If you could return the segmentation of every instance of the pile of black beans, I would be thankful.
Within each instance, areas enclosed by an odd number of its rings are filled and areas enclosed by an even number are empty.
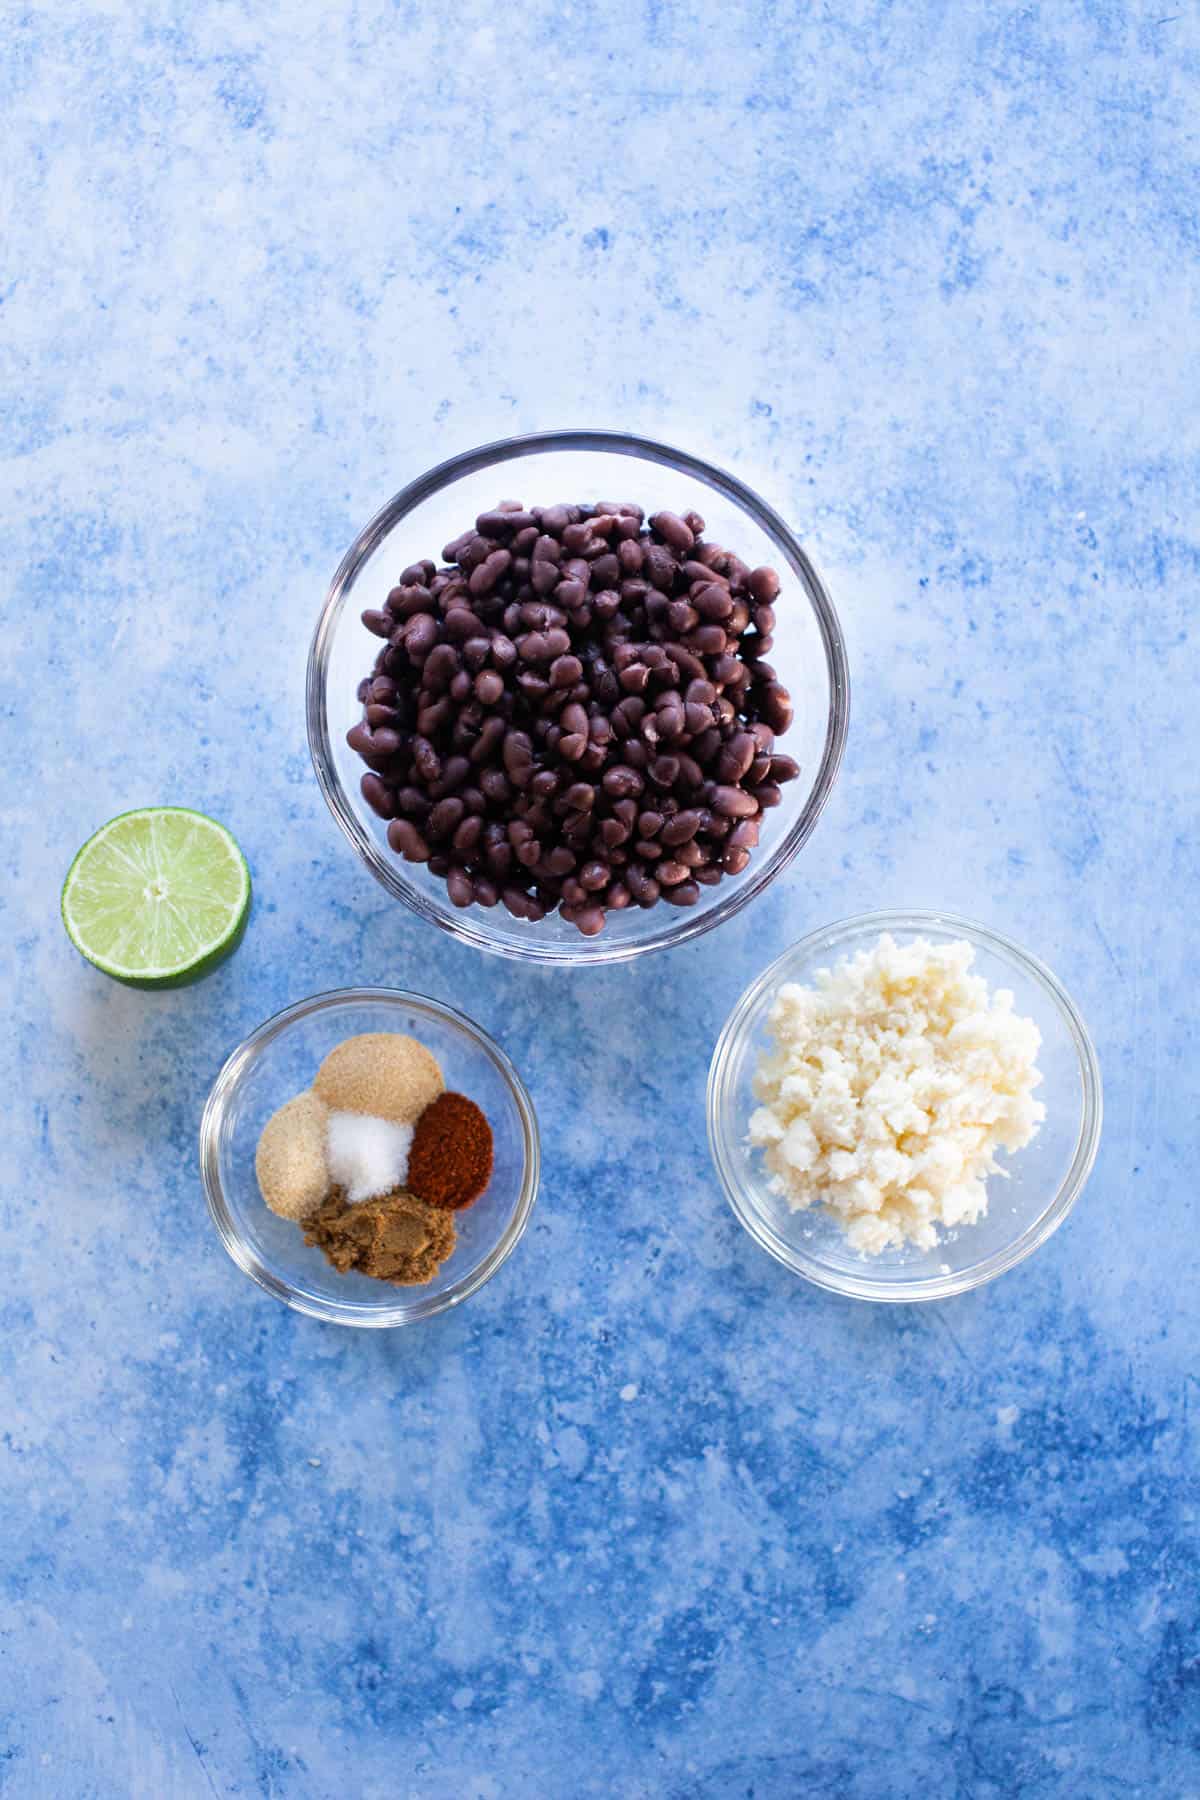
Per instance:
[[[358,692],[365,714],[347,739],[369,768],[361,781],[364,799],[387,824],[392,849],[444,879],[455,906],[504,904],[515,917],[536,922],[556,908],[586,936],[602,930],[607,912],[664,902],[688,908],[706,887],[743,871],[759,838],[761,812],[780,802],[780,784],[798,776],[796,761],[774,749],[792,719],[791,701],[769,661],[780,580],[771,567],[748,568],[734,553],[704,539],[702,518],[606,502],[529,508],[505,500],[443,550],[443,568],[426,559],[406,568],[382,610],[363,613],[363,624],[386,642]]]

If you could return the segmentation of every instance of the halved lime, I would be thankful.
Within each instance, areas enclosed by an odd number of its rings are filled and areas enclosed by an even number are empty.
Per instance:
[[[75,947],[102,972],[133,987],[150,988],[181,986],[202,978],[232,953],[242,938],[250,910],[251,884],[247,864],[234,838],[224,827],[203,814],[180,807],[148,807],[119,815],[96,832],[77,853],[63,886],[61,904],[64,925]]]

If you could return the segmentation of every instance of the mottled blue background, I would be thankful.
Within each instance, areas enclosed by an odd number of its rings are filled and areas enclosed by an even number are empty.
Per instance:
[[[9,658],[3,705],[6,1001],[0,1482],[0,1791],[20,1797],[791,1800],[793,1796],[1200,1796],[1196,1434],[1196,666],[1188,636],[1198,574],[1197,298],[1200,23],[1181,0],[699,5],[697,19],[657,0],[450,7],[368,0],[48,0],[3,11],[3,567]],[[840,604],[856,686],[845,774],[802,862],[745,916],[683,952],[574,979],[481,959],[405,915],[356,866],[318,799],[303,738],[302,673],[313,616],[337,559],[368,514],[432,460],[501,434],[568,424],[625,426],[703,451],[759,486],[800,529]],[[702,1139],[702,1079],[717,1027],[750,975],[804,929],[863,907],[948,905],[1013,933],[1056,967],[1090,1020],[1106,1075],[1107,1131],[1095,1177],[1072,1219],[1036,1258],[982,1293],[923,1311],[841,1303],[793,1280],[742,1236],[717,1191]],[[199,1110],[223,1056],[266,1013],[309,992],[361,979],[415,985],[474,1010],[528,1077],[544,1123],[545,1188],[521,1251],[464,1311],[408,1333],[361,1335],[295,1318],[239,1274],[211,1232],[195,1168]],[[75,846],[111,812],[156,799],[202,806],[234,827],[253,865],[259,905],[237,960],[198,991],[146,997],[112,986],[77,959],[58,927],[57,889]]]

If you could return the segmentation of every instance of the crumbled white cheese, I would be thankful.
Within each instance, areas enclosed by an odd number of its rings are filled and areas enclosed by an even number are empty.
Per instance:
[[[934,1248],[943,1229],[974,1223],[987,1211],[987,1176],[1004,1173],[994,1158],[998,1148],[1016,1152],[1030,1142],[1046,1114],[1031,1094],[1042,1078],[1035,1065],[1042,1038],[1032,1020],[1015,1016],[1010,991],[990,993],[985,979],[970,972],[975,950],[964,940],[936,945],[921,938],[900,946],[885,934],[874,947],[817,974],[815,986],[783,985],[769,1014],[772,1045],[759,1058],[754,1086],[760,1104],[749,1121],[750,1142],[762,1149],[773,1187],[795,1211],[821,1205],[838,1217],[853,1248],[872,1255],[894,1244]]]

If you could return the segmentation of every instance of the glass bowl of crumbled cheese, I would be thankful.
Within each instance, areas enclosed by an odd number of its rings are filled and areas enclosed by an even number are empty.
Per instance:
[[[996,932],[953,916],[933,912],[878,913],[843,921],[802,939],[767,969],[737,1002],[716,1045],[708,1085],[708,1130],[712,1155],[731,1206],[751,1238],[788,1268],[826,1289],[862,1299],[898,1302],[945,1298],[981,1285],[1027,1257],[1060,1225],[1083,1188],[1096,1157],[1102,1116],[1101,1074],[1085,1025],[1068,995],[1047,967]]]
[[[539,1183],[539,1132],[529,1093],[506,1055],[481,1027],[453,1008],[418,994],[361,986],[321,994],[295,1004],[258,1027],[229,1057],[213,1085],[200,1128],[201,1171],[212,1218],[230,1256],[257,1284],[301,1313],[344,1325],[383,1328],[418,1322],[464,1301],[488,1281],[515,1248],[528,1222]],[[425,1135],[435,1160],[445,1156],[446,1106],[482,1124],[488,1143],[460,1197],[427,1189],[415,1170],[422,1121],[441,1113],[440,1127]],[[397,1113],[368,1096],[373,1081],[380,1093],[412,1100]]]

